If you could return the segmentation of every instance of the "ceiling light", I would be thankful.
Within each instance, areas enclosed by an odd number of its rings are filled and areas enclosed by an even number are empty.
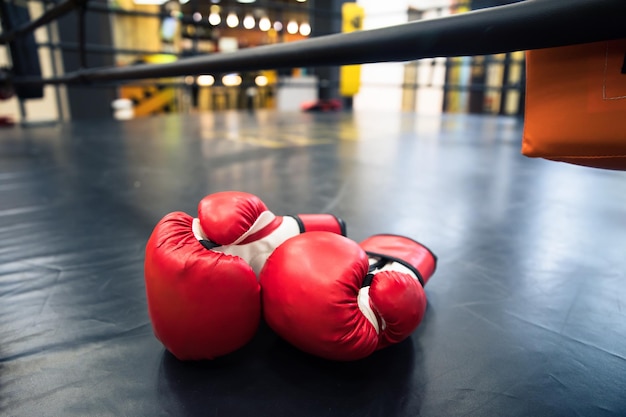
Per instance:
[[[199,86],[206,87],[214,85],[215,79],[212,75],[199,75],[197,79],[197,83]]]
[[[262,17],[259,21],[259,29],[262,31],[269,31],[271,28],[271,23],[268,17]]]
[[[220,13],[212,12],[209,16],[208,20],[211,25],[216,26],[220,24],[221,22],[221,18],[219,14]]]
[[[298,24],[296,21],[292,20],[288,22],[287,27],[287,32],[290,34],[296,34],[298,31]]]
[[[254,28],[256,23],[254,17],[251,15],[246,15],[243,21],[243,24],[244,28],[248,29],[252,29]]]
[[[268,85],[269,81],[266,75],[257,75],[259,76],[255,77],[255,84],[260,87],[263,87]]]
[[[242,77],[237,74],[228,74],[224,76],[223,75],[222,81],[223,85],[228,87],[239,86],[242,82]]]
[[[309,36],[311,33],[311,27],[309,24],[305,22],[300,25],[299,31],[302,36]]]
[[[232,12],[228,14],[226,21],[227,26],[231,27],[232,28],[237,27],[239,23],[239,19],[235,13],[233,12]]]

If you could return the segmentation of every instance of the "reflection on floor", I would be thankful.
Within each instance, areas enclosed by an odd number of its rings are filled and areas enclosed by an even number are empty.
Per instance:
[[[48,415],[146,415],[455,416],[626,415],[626,174],[592,169],[522,157],[520,153],[521,121],[507,118],[450,115],[442,117],[389,113],[354,114],[248,113],[229,112],[197,115],[167,115],[124,122],[100,121],[4,130],[0,142],[0,411],[7,416]],[[347,220],[349,237],[359,240],[376,233],[401,233],[426,243],[439,257],[439,268],[427,286],[429,307],[424,321],[409,340],[358,363],[333,363],[317,360],[292,349],[263,326],[249,347],[214,364],[181,364],[165,352],[153,335],[147,315],[143,278],[143,248],[153,226],[165,213],[179,209],[195,215],[197,201],[206,194],[231,188],[258,194],[276,214],[332,212]]]

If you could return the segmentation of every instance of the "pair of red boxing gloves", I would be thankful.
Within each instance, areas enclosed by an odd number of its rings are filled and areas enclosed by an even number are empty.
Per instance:
[[[181,360],[213,359],[239,349],[253,338],[262,317],[278,335],[299,349],[314,355],[333,360],[357,360],[368,356],[375,351],[406,339],[421,322],[427,303],[423,287],[436,269],[436,257],[425,246],[408,238],[395,235],[375,235],[358,244],[347,238],[344,222],[331,214],[310,214],[295,216],[275,216],[257,196],[243,192],[229,191],[208,195],[199,202],[197,219],[183,212],[168,213],[156,226],[146,245],[144,270],[149,314],[155,335],[171,353]]]

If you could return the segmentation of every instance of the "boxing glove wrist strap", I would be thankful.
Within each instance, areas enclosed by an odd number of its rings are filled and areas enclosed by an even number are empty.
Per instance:
[[[331,214],[302,214],[298,215],[294,215],[286,216],[294,219],[297,223],[301,233],[318,230],[319,231],[330,231],[347,237],[346,225],[343,219]]]
[[[425,281],[422,276],[418,269],[412,265],[401,259],[392,257],[385,255],[373,252],[367,251],[367,255],[371,258],[379,258],[379,260],[374,263],[370,265],[370,270],[369,268],[370,275],[374,270],[383,268],[384,266],[394,262],[399,264],[408,270],[420,283],[423,288],[425,284]]]
[[[405,239],[413,242],[421,247],[427,251],[433,258],[435,262],[436,263],[438,259],[437,255],[428,247],[426,246],[422,243],[412,238],[403,235],[387,233],[385,234],[376,234],[369,237],[372,238],[376,238],[377,236],[390,237],[397,237],[401,239]]]

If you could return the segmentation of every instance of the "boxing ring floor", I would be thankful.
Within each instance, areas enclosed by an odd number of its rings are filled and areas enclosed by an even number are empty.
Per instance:
[[[264,111],[161,116],[122,122],[99,120],[0,131],[0,414],[4,416],[624,416],[626,412],[626,174],[526,158],[519,153],[522,123],[517,119],[466,115],[420,116],[395,113],[311,114]],[[359,240],[376,233],[400,233],[424,242],[439,256],[438,269],[426,287],[429,305],[424,321],[410,339],[359,362],[335,363],[310,357],[283,343],[263,325],[250,345],[232,355],[210,363],[182,363],[166,352],[152,334],[147,312],[143,278],[143,248],[154,225],[166,212],[182,210],[194,215],[198,200],[207,193],[233,189],[256,193],[277,214],[332,212],[347,221],[349,237]]]

